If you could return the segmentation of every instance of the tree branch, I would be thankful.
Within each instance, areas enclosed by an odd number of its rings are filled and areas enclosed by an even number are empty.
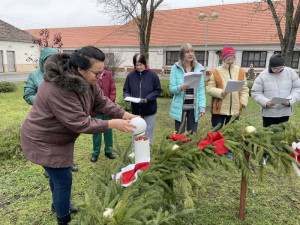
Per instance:
[[[278,34],[278,36],[280,40],[281,43],[284,43],[284,40],[281,27],[280,25],[280,21],[276,12],[276,10],[274,6],[272,1],[271,0],[267,0],[267,2],[272,13],[272,15],[274,19],[276,26]]]

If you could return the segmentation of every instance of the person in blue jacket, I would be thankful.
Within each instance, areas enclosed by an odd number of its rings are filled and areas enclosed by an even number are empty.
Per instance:
[[[45,47],[41,52],[39,60],[39,69],[36,70],[30,73],[27,79],[26,83],[24,87],[24,91],[23,98],[29,105],[33,105],[35,97],[37,93],[39,85],[41,84],[44,79],[43,80],[44,70],[44,65],[47,58],[52,55],[58,53],[58,50],[54,48],[49,47]],[[74,164],[71,168],[74,172],[78,171],[78,167]],[[49,176],[47,172],[44,173],[45,177],[49,178]]]
[[[145,136],[149,138],[152,144],[153,142],[155,122],[157,109],[157,103],[156,99],[162,91],[160,81],[158,75],[154,71],[150,70],[147,64],[145,56],[141,54],[136,54],[133,58],[134,71],[133,71],[127,75],[126,80],[123,87],[123,97],[134,97],[143,99],[141,103],[131,103],[132,114],[139,115],[146,121],[147,127],[145,132]]]
[[[197,88],[192,88],[188,85],[184,84],[184,74],[190,72],[201,72],[205,69],[201,64],[197,62],[194,51],[192,45],[186,43],[181,46],[179,54],[179,61],[172,66],[170,77],[170,82],[169,86],[170,92],[174,95],[171,103],[169,115],[175,120],[175,131],[178,133],[183,134],[186,130],[192,133],[197,132],[198,120],[205,114],[206,102],[205,92],[204,77],[204,73],[202,74],[200,82],[200,86]],[[182,127],[182,122],[185,122],[183,126]]]

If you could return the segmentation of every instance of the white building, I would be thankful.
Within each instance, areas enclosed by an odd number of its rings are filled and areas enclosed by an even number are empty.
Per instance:
[[[32,38],[34,37],[25,31],[19,29],[5,22],[0,20],[0,73],[7,72],[24,72],[31,71],[35,69],[36,63],[32,62],[29,58],[38,59],[40,53],[40,49],[39,45],[33,43]]]

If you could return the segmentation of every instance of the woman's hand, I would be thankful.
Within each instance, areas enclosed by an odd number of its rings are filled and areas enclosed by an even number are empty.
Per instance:
[[[138,115],[134,115],[127,112],[126,111],[123,115],[122,119],[126,120],[130,120],[136,117],[141,117]]]
[[[227,93],[224,89],[222,92],[222,97],[225,97],[228,93],[228,91]]]
[[[266,106],[269,107],[271,107],[275,105],[276,104],[270,101],[268,102],[267,102]]]
[[[181,85],[180,87],[181,91],[184,91],[190,87],[190,85]]]
[[[117,129],[124,132],[133,132],[133,129],[137,127],[136,126],[130,123],[130,120],[116,119],[112,119],[114,120],[109,120],[108,123],[108,129]]]
[[[205,112],[201,112],[198,116],[198,120],[199,119],[205,115]]]
[[[288,101],[289,102],[282,103],[280,104],[285,106],[288,107],[290,106],[290,102]]]

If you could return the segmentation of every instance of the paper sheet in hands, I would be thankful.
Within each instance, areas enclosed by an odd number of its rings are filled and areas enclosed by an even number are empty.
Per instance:
[[[273,97],[271,101],[272,103],[277,104],[285,103],[289,101],[290,100],[292,99],[290,99],[277,97]]]
[[[230,79],[228,79],[227,84],[225,90],[225,92],[236,92],[241,90],[245,83],[245,81],[238,81]]]
[[[125,99],[123,100],[135,103],[140,103],[142,99],[141,98],[131,97],[125,97]]]
[[[202,72],[188,72],[190,73],[185,73],[184,76],[184,84],[186,85],[190,85],[190,88],[198,88],[200,86],[200,82],[202,74]]]

